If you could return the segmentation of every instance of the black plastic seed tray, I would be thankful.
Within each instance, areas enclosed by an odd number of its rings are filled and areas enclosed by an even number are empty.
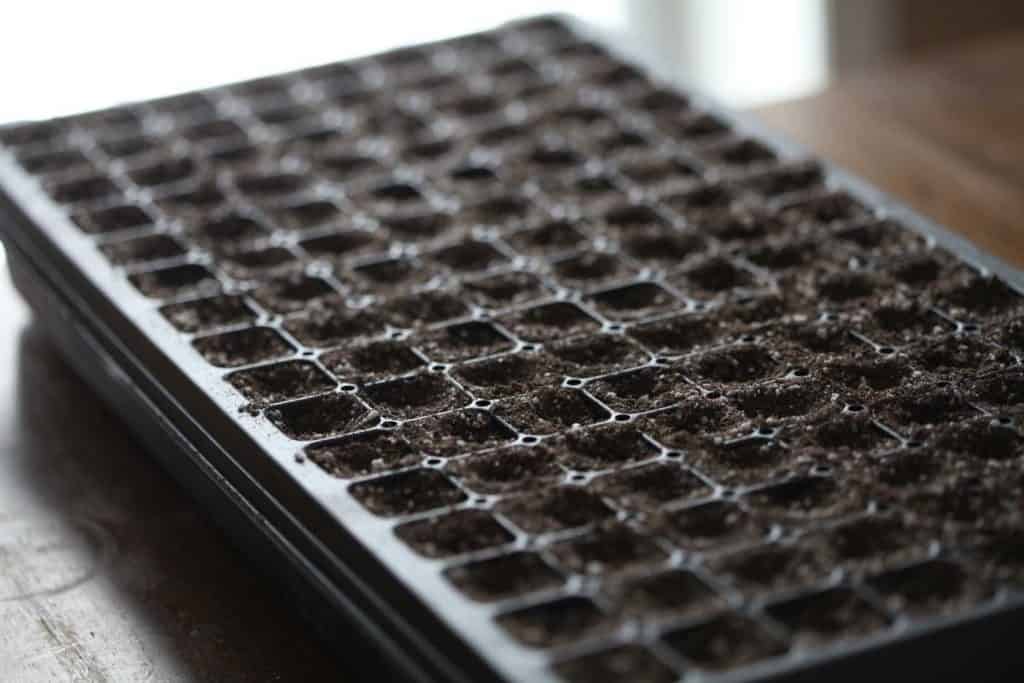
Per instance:
[[[352,653],[353,625],[407,678],[430,680],[862,680],[868,676],[969,680],[1017,678],[1024,555],[1023,277],[852,179],[647,76],[557,20],[538,19],[431,45],[79,116],[0,129],[4,235],[17,283],[72,362],[253,555],[253,564],[278,576],[317,628]]]

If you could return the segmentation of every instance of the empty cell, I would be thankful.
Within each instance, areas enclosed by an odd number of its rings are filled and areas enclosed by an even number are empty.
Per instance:
[[[432,558],[441,558],[478,551],[506,544],[514,540],[514,536],[497,521],[491,514],[477,510],[461,510],[452,513],[431,517],[427,519],[406,523],[396,527],[395,532],[399,538],[421,555]]]
[[[654,283],[638,283],[606,290],[589,296],[588,300],[606,317],[619,320],[628,320],[650,316],[658,311],[674,306],[679,302],[664,288]]]
[[[700,498],[711,494],[711,488],[693,473],[674,463],[654,463],[630,468],[596,478],[592,485],[594,490],[621,507],[640,510],[655,509],[661,505],[675,501]]]
[[[787,643],[763,625],[751,618],[732,613],[728,613],[704,623],[671,631],[663,636],[665,643],[679,652],[696,667],[712,671],[726,671],[785,654],[789,648]]]
[[[886,344],[905,344],[924,336],[952,330],[952,326],[933,312],[927,305],[919,300],[901,297],[893,297],[884,299],[870,308],[870,316],[860,331],[874,342]]]
[[[402,428],[406,438],[424,452],[445,457],[450,457],[491,448],[505,444],[515,438],[515,433],[486,410],[468,409],[444,413],[407,423]]]
[[[371,416],[366,407],[351,395],[336,393],[330,393],[274,406],[266,411],[266,416],[284,433],[289,437],[296,440],[308,441],[352,431],[359,428]]]
[[[351,344],[324,354],[320,359],[326,368],[342,379],[360,383],[408,373],[422,368],[427,362],[418,355],[404,342],[387,340],[382,340],[359,344]]]
[[[599,334],[592,336],[556,341],[544,347],[546,351],[561,362],[567,374],[577,377],[584,377],[606,373],[643,364],[648,360],[647,354],[640,348],[628,340],[618,335]]]
[[[497,509],[518,527],[529,533],[538,534],[584,526],[596,523],[614,516],[613,510],[598,496],[592,492],[573,486],[555,486],[504,500]]]
[[[758,540],[766,537],[769,529],[758,522],[747,512],[736,504],[728,501],[712,501],[692,506],[664,512],[659,525],[663,530],[685,550],[704,550],[715,549]]]
[[[234,325],[249,323],[255,320],[255,314],[242,298],[237,296],[220,296],[166,305],[160,311],[168,321],[182,332],[193,333]]]
[[[383,320],[369,311],[344,308],[340,306],[333,308],[315,308],[285,320],[285,329],[304,345],[319,348],[334,346],[342,343],[369,339],[383,334],[386,328]]]
[[[716,321],[706,316],[696,315],[683,315],[640,324],[630,327],[626,333],[648,348],[653,353],[665,355],[678,355],[698,349],[712,341],[717,334]]]
[[[281,358],[294,352],[293,347],[271,328],[255,327],[238,331],[203,337],[195,340],[193,344],[197,351],[211,364],[222,367],[232,367]]]
[[[521,310],[503,317],[500,322],[518,337],[527,341],[544,341],[556,338],[563,338],[594,331],[600,327],[599,323],[577,306],[566,302],[554,302]]]
[[[690,571],[678,569],[674,569],[625,582],[617,591],[618,600],[623,610],[628,614],[648,617],[652,615],[693,618],[706,615],[723,607],[725,603],[707,584]]]
[[[560,462],[570,468],[585,470],[609,468],[653,457],[657,452],[653,445],[642,436],[636,429],[615,424],[597,427],[592,429],[569,432],[551,441],[550,444]]]
[[[888,626],[888,618],[850,589],[836,588],[770,606],[767,610],[772,617],[784,624],[793,632],[796,642],[806,646],[819,645],[841,639],[860,638],[874,633]]]
[[[213,274],[204,267],[196,264],[185,264],[136,273],[129,278],[133,285],[142,293],[148,297],[155,298],[166,298],[182,296],[199,292],[215,290],[219,287],[219,283]]]
[[[511,636],[525,645],[537,648],[548,648],[571,643],[587,637],[599,634],[610,628],[610,622],[590,599],[575,596],[560,599],[505,613],[497,617],[498,624],[508,632]]]
[[[473,600],[487,602],[511,598],[545,590],[557,588],[565,582],[563,576],[551,567],[538,554],[527,552],[517,552],[499,557],[453,567],[445,571],[446,578],[461,591]]]
[[[583,393],[579,391],[554,387],[546,387],[525,395],[501,401],[494,411],[519,431],[529,434],[549,434],[568,429],[585,426],[611,419],[610,413]]]
[[[714,560],[709,564],[709,569],[715,576],[729,581],[749,595],[782,590],[806,588],[827,578],[832,567],[824,546],[812,544],[792,544],[771,543],[739,551]]]
[[[226,376],[226,380],[248,400],[257,404],[268,404],[324,392],[335,387],[335,382],[314,364],[306,361],[288,361],[234,372]]]
[[[515,353],[501,355],[460,365],[455,369],[454,374],[457,380],[478,397],[491,398],[498,398],[520,394],[545,386],[552,386],[560,381],[562,374],[556,362],[549,356],[539,353]]]
[[[627,413],[633,413],[667,407],[693,395],[696,391],[675,368],[649,366],[604,377],[588,385],[588,390],[601,401],[616,411]]]
[[[875,353],[871,353],[849,354],[828,359],[822,364],[822,371],[826,379],[859,394],[870,396],[874,392],[896,388],[910,375],[911,371],[908,363],[895,359],[880,357]]]
[[[199,119],[213,116],[216,112],[216,106],[209,98],[200,93],[188,93],[151,101],[153,108],[162,113],[190,119]]]
[[[420,468],[363,481],[350,485],[349,491],[353,497],[374,514],[385,516],[394,516],[418,513],[437,508],[454,505],[465,500],[465,494],[442,474],[434,470]]]
[[[332,475],[343,478],[353,478],[381,472],[418,463],[422,456],[420,452],[393,430],[368,430],[313,444],[307,447],[305,451],[310,460]]]
[[[386,415],[403,418],[408,418],[425,415],[455,408],[468,402],[468,398],[450,381],[442,375],[434,373],[419,373],[413,375],[371,384],[364,386],[362,392],[366,399],[377,407]]]
[[[882,574],[870,580],[870,584],[884,599],[888,608],[895,612],[915,617],[934,615],[949,615],[964,611],[989,597],[992,590],[986,583],[969,575],[963,566],[949,560],[937,559]]]
[[[194,176],[198,171],[196,163],[188,157],[179,157],[175,158],[169,158],[128,171],[128,176],[138,185],[148,188],[183,182]]]
[[[550,546],[550,553],[560,567],[570,573],[586,575],[604,575],[653,566],[664,562],[668,557],[666,552],[651,538],[627,526],[616,523],[600,528],[571,540]]]
[[[461,298],[450,292],[439,290],[433,290],[410,295],[396,297],[385,302],[377,309],[387,322],[395,327],[406,328],[416,328],[422,326],[436,324],[455,319],[464,317],[470,313],[470,309]]]
[[[101,175],[88,175],[84,177],[54,183],[48,187],[49,194],[57,202],[67,204],[96,201],[112,197],[120,193],[120,189],[108,177]]]
[[[322,279],[298,274],[277,279],[266,283],[254,292],[253,296],[261,305],[270,310],[279,313],[286,313],[295,312],[330,300],[339,299],[338,293],[329,283]]]
[[[137,238],[107,243],[100,246],[100,250],[111,263],[119,265],[128,265],[183,256],[187,252],[178,241],[167,235],[149,235]]]
[[[426,197],[420,189],[411,183],[393,180],[377,184],[357,200],[371,210],[388,213],[411,206],[418,206],[425,203]]]
[[[342,211],[335,203],[325,200],[317,200],[296,203],[281,208],[275,211],[274,215],[282,226],[294,230],[304,230],[316,228],[335,223],[342,217]]]
[[[481,356],[490,355],[511,349],[513,345],[511,340],[490,323],[478,321],[472,321],[448,326],[427,332],[419,336],[414,343],[431,360],[445,363],[459,361]]]
[[[479,279],[463,281],[463,288],[469,300],[479,306],[493,309],[497,309],[519,304],[538,299],[546,295],[547,291],[539,277],[531,273],[517,271],[490,275]]]
[[[535,487],[552,482],[563,475],[563,471],[555,462],[554,454],[541,444],[537,446],[510,446],[480,453],[450,463],[449,470],[461,478],[464,485],[475,491],[487,493],[501,493]]]

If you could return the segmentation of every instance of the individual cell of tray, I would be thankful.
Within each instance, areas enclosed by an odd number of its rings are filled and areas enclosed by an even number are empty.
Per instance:
[[[479,510],[460,510],[453,513],[435,516],[422,520],[405,523],[395,528],[396,535],[419,554],[431,558],[444,558],[479,551],[504,545],[514,540],[514,536],[489,513]]]
[[[364,385],[360,393],[372,404],[389,416],[401,418],[410,418],[448,410],[468,404],[468,397],[453,383],[442,374],[421,372],[416,374]]]
[[[545,562],[540,555],[530,552],[517,552],[493,558],[453,567],[445,571],[445,577],[463,593],[473,600],[481,602],[489,602],[557,588],[565,582],[562,575]]]
[[[472,408],[447,412],[406,423],[402,429],[407,439],[424,452],[441,457],[449,457],[496,447],[509,443],[516,435],[509,427],[486,410]]]
[[[247,305],[242,297],[226,295],[171,304],[162,307],[161,312],[170,323],[182,332],[191,333],[203,332],[220,327],[225,327],[255,322],[256,313]]]
[[[611,623],[592,601],[586,598],[573,596],[531,606],[497,616],[497,622],[511,636],[525,645],[536,648],[545,648],[568,644],[603,632],[611,627]]]
[[[133,273],[129,279],[139,292],[150,298],[163,299],[203,293],[214,293],[221,287],[215,275],[207,268],[198,264],[182,264]]]
[[[132,265],[161,260],[169,259],[184,256],[187,252],[180,242],[168,235],[159,234],[103,243],[100,247],[101,253],[112,263],[118,265]]]
[[[254,327],[241,330],[197,338],[192,345],[211,364],[221,367],[233,367],[271,360],[294,354],[294,348],[271,327]]]
[[[431,469],[419,468],[355,483],[349,487],[350,494],[372,513],[382,516],[395,516],[412,514],[454,505],[466,499],[465,494],[441,473]]]
[[[386,429],[371,429],[312,444],[305,449],[305,453],[308,458],[330,474],[343,478],[351,478],[365,476],[416,464],[422,459],[422,453],[395,431]]]
[[[247,399],[256,404],[268,404],[324,392],[334,388],[336,383],[315,364],[307,361],[288,361],[234,372],[224,378]]]
[[[273,424],[286,435],[294,440],[309,441],[353,431],[361,427],[368,426],[367,422],[373,417],[370,410],[353,396],[342,393],[330,393],[272,406],[266,411],[266,415]]]

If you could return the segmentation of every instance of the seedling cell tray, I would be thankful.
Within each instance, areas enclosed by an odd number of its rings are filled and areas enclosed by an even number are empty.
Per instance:
[[[114,109],[0,129],[3,233],[16,283],[70,361],[247,551],[254,566],[275,578],[318,631],[346,653],[366,642],[403,678],[416,680],[647,681],[863,680],[868,676],[971,680],[1017,675],[1024,567],[1023,276],[838,170],[688,94],[656,81],[563,21],[544,17],[457,39]]]

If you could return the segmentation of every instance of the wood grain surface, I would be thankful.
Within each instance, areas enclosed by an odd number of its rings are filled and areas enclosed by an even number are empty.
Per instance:
[[[841,84],[822,95],[757,110],[754,114],[776,130],[860,175],[945,226],[963,234],[983,248],[1015,265],[1024,265],[1024,33],[1007,35]]]

